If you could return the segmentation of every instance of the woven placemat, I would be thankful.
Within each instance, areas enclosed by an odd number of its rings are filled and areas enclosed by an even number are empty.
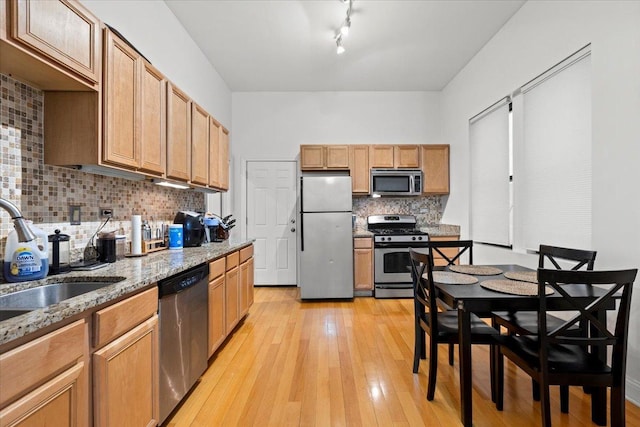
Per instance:
[[[445,284],[451,284],[460,285],[473,284],[478,282],[477,278],[472,276],[463,274],[441,271],[433,271],[433,278],[434,282]]]
[[[497,275],[503,272],[498,268],[490,266],[463,265],[462,265],[450,265],[449,270],[459,273],[475,275]]]
[[[538,285],[533,283],[510,280],[487,280],[480,283],[482,287],[495,291],[514,295],[533,296],[538,296]],[[547,295],[553,294],[554,293],[553,289],[547,286],[545,291]]]
[[[517,281],[529,282],[534,283],[538,283],[537,278],[537,271],[523,272],[521,271],[517,272],[511,271],[509,272],[505,272],[504,275],[507,279],[511,279]]]

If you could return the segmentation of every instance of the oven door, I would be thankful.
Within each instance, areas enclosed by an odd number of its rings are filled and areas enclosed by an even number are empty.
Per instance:
[[[374,281],[376,284],[381,283],[412,283],[410,268],[410,261],[409,250],[407,246],[401,247],[378,247],[374,248]]]

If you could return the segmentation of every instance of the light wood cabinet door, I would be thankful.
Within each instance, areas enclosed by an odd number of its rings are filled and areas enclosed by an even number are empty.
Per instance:
[[[143,59],[138,59],[141,77],[140,92],[140,105],[141,109],[139,122],[140,130],[139,136],[140,140],[140,156],[139,169],[148,174],[161,177],[165,176],[166,158],[166,79],[156,68]]]
[[[55,426],[83,426],[89,424],[88,329],[85,319],[67,325],[0,355],[0,426],[37,426],[44,425],[55,420]]]
[[[394,148],[394,168],[420,168],[420,147],[417,145],[396,145]]]
[[[208,293],[208,297],[209,319],[208,317],[209,333],[208,345],[209,351],[208,356],[211,357],[217,349],[224,341],[226,337],[225,310],[225,274],[209,282]]]
[[[110,32],[106,30],[106,62],[104,86],[104,115],[105,119],[103,153],[103,162],[135,170],[139,165],[139,142],[136,134],[138,121],[140,116],[139,91],[139,74],[137,61],[139,56],[132,48]]]
[[[44,426],[49,424],[62,427],[81,427],[88,424],[80,410],[81,406],[86,411],[87,390],[87,386],[83,384],[87,375],[85,362],[80,362],[65,371],[16,402],[0,411],[0,425],[8,427],[29,427]]]
[[[166,174],[168,178],[174,179],[186,182],[190,180],[191,140],[191,136],[190,132],[191,128],[191,102],[187,95],[169,82],[167,85],[167,169]]]
[[[209,120],[210,135],[209,146],[209,186],[216,188],[220,188],[220,158],[219,160],[220,152],[220,126],[211,116]]]
[[[220,184],[219,188],[224,191],[227,191],[229,188],[229,133],[225,128],[220,127],[219,154],[219,182]]]
[[[11,3],[12,10],[11,23],[11,37],[17,42],[34,50],[38,53],[93,83],[99,82],[100,70],[100,42],[99,34],[100,22],[77,1],[59,0],[51,1],[19,0]]]
[[[429,195],[448,194],[450,190],[449,183],[449,145],[444,144],[440,145],[421,145],[420,147],[423,176],[423,194]]]
[[[192,102],[191,121],[191,183],[206,186],[209,182],[209,115],[203,108]]]
[[[225,303],[226,305],[225,310],[226,314],[225,325],[227,334],[229,334],[238,323],[240,318],[239,301],[241,293],[240,288],[240,272],[239,267],[235,267],[226,272],[225,279]]]
[[[335,169],[349,169],[349,150],[347,145],[328,145],[325,147],[326,153],[326,169],[334,170]]]
[[[394,145],[371,145],[370,147],[369,158],[370,168],[394,168]]]
[[[94,423],[95,427],[106,426],[154,426],[158,424],[158,374],[158,316],[154,316],[93,354],[94,404]]]
[[[354,290],[373,290],[373,246],[371,238],[354,238]]]
[[[300,145],[300,164],[301,170],[308,170],[323,169],[325,165],[325,161],[324,159],[325,153],[324,146],[320,145]]]
[[[250,309],[254,302],[254,297],[255,275],[255,270],[254,272],[255,266],[254,259],[253,257],[248,260],[249,265],[248,268],[248,293],[247,291],[248,297],[248,308]]]
[[[253,286],[253,269],[254,267],[253,256],[240,265],[240,289],[241,293],[240,298],[240,318],[241,318],[248,313],[249,309],[253,303],[253,295],[254,291]]]
[[[350,156],[350,175],[352,179],[352,193],[357,194],[370,194],[370,179],[369,156],[369,145],[353,145],[349,146]]]

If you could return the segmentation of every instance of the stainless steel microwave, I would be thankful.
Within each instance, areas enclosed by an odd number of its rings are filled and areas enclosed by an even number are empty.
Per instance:
[[[423,182],[423,175],[421,170],[395,169],[371,169],[371,193],[375,196],[418,196],[422,194]]]

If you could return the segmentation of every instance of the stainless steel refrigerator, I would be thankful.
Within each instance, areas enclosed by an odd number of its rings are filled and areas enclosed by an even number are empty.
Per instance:
[[[301,299],[326,299],[353,298],[353,251],[352,228],[352,189],[350,176],[319,176],[301,176],[300,181],[300,221],[299,225],[300,237],[300,277]]]

